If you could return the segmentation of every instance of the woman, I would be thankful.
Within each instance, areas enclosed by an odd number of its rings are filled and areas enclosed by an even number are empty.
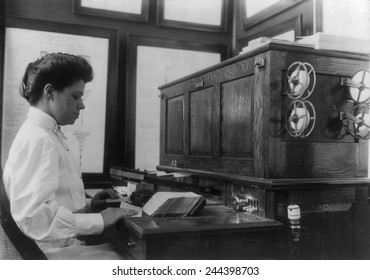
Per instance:
[[[102,233],[104,229],[115,224],[120,219],[137,213],[131,209],[109,208],[97,213],[91,213],[95,201],[116,196],[113,191],[103,191],[99,193],[90,201],[85,199],[84,188],[78,164],[74,160],[70,153],[60,126],[73,124],[79,116],[80,111],[85,108],[82,98],[84,93],[85,84],[93,79],[92,67],[84,58],[72,55],[59,54],[49,54],[28,65],[22,81],[20,93],[29,102],[30,107],[26,121],[21,127],[12,145],[4,170],[4,182],[6,191],[10,201],[12,215],[19,228],[28,236],[35,241],[49,259],[120,259],[119,255],[111,249],[109,243],[96,246],[85,246],[77,237],[81,235],[93,235]]]

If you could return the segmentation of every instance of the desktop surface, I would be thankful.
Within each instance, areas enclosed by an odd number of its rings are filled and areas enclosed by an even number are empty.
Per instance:
[[[141,218],[129,218],[124,220],[123,222],[126,227],[130,229],[141,238],[145,238],[146,236],[167,233],[201,232],[206,231],[223,231],[238,230],[242,229],[247,230],[249,229],[277,227],[281,226],[281,223],[277,221],[244,212],[238,212],[222,205],[206,205],[197,216],[175,217],[151,217],[145,214],[145,212]]]
[[[273,258],[274,254],[272,246],[274,236],[273,232],[280,231],[283,227],[280,222],[244,212],[237,212],[222,205],[206,205],[198,215],[190,217],[151,217],[145,214],[141,217],[127,218],[117,224],[118,237],[115,242],[122,252],[132,259],[258,259]]]

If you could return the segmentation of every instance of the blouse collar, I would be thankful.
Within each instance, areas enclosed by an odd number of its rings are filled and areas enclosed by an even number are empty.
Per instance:
[[[67,138],[61,130],[55,119],[43,111],[37,108],[30,106],[30,108],[28,114],[28,119],[32,120],[33,121],[39,125],[48,129],[52,131],[58,138],[58,139],[66,150],[69,151],[68,145],[62,140],[67,140]]]
[[[28,118],[33,120],[42,125],[52,130],[57,126],[57,123],[55,119],[48,114],[41,110],[35,107],[31,106],[30,106],[28,114]]]

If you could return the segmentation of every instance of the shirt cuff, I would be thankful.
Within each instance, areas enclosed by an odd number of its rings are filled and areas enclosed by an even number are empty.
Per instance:
[[[96,214],[90,213],[88,214],[74,214],[76,223],[75,228],[77,232],[77,234],[82,235],[86,235],[99,234],[103,232],[104,228],[104,223],[102,215],[98,213]]]
[[[86,201],[86,209],[87,211],[91,211],[91,203],[92,199],[91,198],[87,198]]]

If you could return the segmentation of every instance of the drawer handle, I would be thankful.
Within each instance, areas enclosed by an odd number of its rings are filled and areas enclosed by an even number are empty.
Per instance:
[[[136,247],[136,243],[133,239],[129,239],[128,243],[127,241],[127,246],[128,248],[132,248]]]

